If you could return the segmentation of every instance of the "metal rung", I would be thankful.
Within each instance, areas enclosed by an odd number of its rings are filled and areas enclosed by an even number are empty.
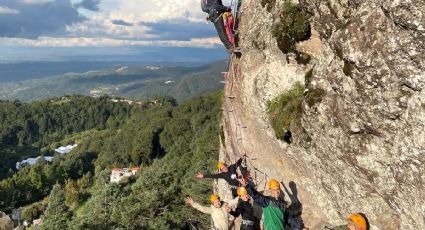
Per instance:
[[[228,96],[228,98],[233,99],[237,97],[234,96]]]
[[[226,81],[220,81],[220,83],[224,84],[228,84],[227,83]]]
[[[238,124],[237,125],[242,127],[240,128],[246,128],[247,126],[246,125]]]

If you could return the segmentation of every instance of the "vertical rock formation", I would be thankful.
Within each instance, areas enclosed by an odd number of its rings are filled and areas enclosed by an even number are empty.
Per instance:
[[[260,190],[264,188],[266,180],[274,177],[287,182],[291,180],[297,184],[300,199],[304,206],[303,218],[310,227],[318,226],[325,222],[336,224],[342,223],[348,214],[354,212],[364,212],[369,218],[373,229],[425,229],[424,217],[425,209],[425,97],[425,2],[418,0],[393,1],[351,0],[300,0],[300,4],[312,14],[312,25],[320,36],[320,42],[314,46],[313,62],[299,65],[291,53],[286,55],[279,50],[276,39],[272,36],[272,25],[279,22],[279,11],[284,0],[270,1],[247,0],[242,3],[240,19],[240,46],[243,51],[242,57],[233,56],[225,91],[222,157],[234,162],[242,154],[247,154],[248,162]],[[265,104],[293,85],[296,81],[307,82],[303,105],[302,124],[309,141],[296,141],[289,145],[276,139],[266,117]],[[312,75],[305,81],[305,73],[313,67]],[[267,3],[263,8],[262,1]]]

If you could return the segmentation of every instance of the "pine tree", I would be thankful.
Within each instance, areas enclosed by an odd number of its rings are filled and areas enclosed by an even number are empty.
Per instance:
[[[65,204],[65,200],[64,191],[60,184],[56,184],[53,188],[51,193],[49,197],[49,201],[48,206],[42,218],[41,230],[48,230],[67,229],[69,228],[69,224],[72,214],[68,208]]]

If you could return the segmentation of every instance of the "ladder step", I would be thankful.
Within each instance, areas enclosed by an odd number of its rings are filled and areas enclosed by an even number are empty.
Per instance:
[[[240,128],[247,128],[247,126],[246,125],[238,124],[237,125],[242,127]]]

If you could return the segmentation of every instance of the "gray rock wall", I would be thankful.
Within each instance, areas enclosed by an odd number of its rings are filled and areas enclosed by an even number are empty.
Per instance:
[[[425,152],[425,59],[425,14],[425,1],[320,1],[306,0],[304,3],[314,15],[314,25],[321,35],[324,48],[324,52],[314,72],[309,90],[324,90],[321,101],[311,106],[305,103],[304,127],[313,139],[313,146],[309,151],[330,164],[316,170],[318,174],[334,173],[339,173],[338,182],[323,180],[325,186],[336,187],[329,192],[340,190],[335,195],[334,207],[343,210],[364,210],[378,228],[385,229],[425,229],[423,214],[425,210],[425,172],[424,168]]]

